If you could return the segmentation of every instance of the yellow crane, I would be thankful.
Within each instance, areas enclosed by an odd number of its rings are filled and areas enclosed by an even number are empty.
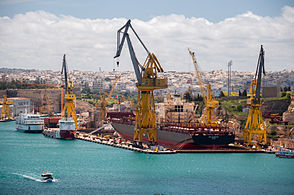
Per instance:
[[[258,136],[257,137],[258,144],[263,145],[267,145],[266,127],[262,117],[261,108],[261,104],[262,104],[260,95],[261,87],[262,72],[265,76],[264,61],[264,52],[262,44],[261,47],[255,76],[254,80],[251,81],[250,92],[250,108],[247,120],[244,131],[244,143],[252,146],[252,142],[254,138],[254,136]]]
[[[142,142],[143,134],[148,135],[148,139],[151,144],[157,144],[157,137],[156,116],[154,98],[154,90],[168,88],[168,83],[167,78],[159,78],[157,74],[164,71],[155,55],[152,53],[150,53],[133,28],[131,24],[131,20],[128,20],[124,26],[118,30],[117,35],[117,51],[114,59],[120,56],[125,40],[127,41],[128,46],[131,59],[137,80],[136,86],[138,90],[138,96],[136,110],[136,122],[134,136],[134,145],[142,148]],[[142,67],[137,59],[128,33],[129,27],[133,31],[135,35],[144,48],[147,53],[147,57]],[[123,33],[123,37],[120,40],[120,34]]]
[[[116,76],[114,83],[108,95],[107,94],[107,93],[102,91],[101,93],[99,102],[96,105],[96,107],[100,107],[101,116],[102,120],[106,120],[105,119],[107,112],[106,107],[108,103],[111,100],[109,99],[114,99],[111,96],[118,81],[120,77],[121,76]],[[106,97],[107,95],[107,99]]]
[[[6,118],[7,116],[9,121],[11,118],[12,120],[12,116],[9,106],[14,104],[13,103],[12,101],[8,101],[7,98],[7,96],[5,95],[3,95],[3,101],[0,101],[0,104],[2,104],[1,118],[2,120]]]
[[[65,86],[65,102],[63,110],[61,114],[61,117],[67,117],[65,118],[72,117],[75,122],[75,126],[77,130],[78,127],[77,118],[75,109],[75,105],[74,102],[76,98],[74,93],[73,92],[73,82],[71,81],[69,81],[67,73],[67,66],[66,64],[65,53],[63,57],[63,62],[61,74],[65,73],[64,74],[65,82],[64,80]]]
[[[198,81],[205,105],[205,108],[202,115],[200,119],[200,123],[205,125],[212,126],[217,126],[217,120],[214,111],[214,109],[218,106],[219,102],[215,100],[211,91],[211,86],[210,84],[206,85],[206,93],[205,91],[203,82],[201,78],[200,72],[198,66],[195,55],[195,53],[190,51],[190,49],[188,49],[190,55],[191,55],[193,62],[195,70],[196,78],[197,76]]]
[[[107,100],[108,102],[110,99],[114,99],[111,97],[117,83],[120,77],[121,76],[116,76],[114,83],[108,95]]]
[[[45,91],[42,97],[42,104],[40,108],[40,112],[43,113],[45,113],[49,115],[49,116],[53,116],[53,107],[49,98],[46,91]]]

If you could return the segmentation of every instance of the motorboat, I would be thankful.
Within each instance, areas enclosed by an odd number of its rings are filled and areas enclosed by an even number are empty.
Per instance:
[[[42,179],[42,182],[46,182],[49,183],[53,182],[54,178],[53,179],[53,174],[48,172],[43,172],[41,176],[42,177],[41,181]]]

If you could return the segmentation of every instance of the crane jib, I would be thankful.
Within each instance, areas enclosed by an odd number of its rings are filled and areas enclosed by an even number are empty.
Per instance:
[[[260,96],[261,86],[262,72],[265,76],[264,60],[264,52],[262,44],[261,47],[258,61],[257,68],[255,76],[256,84],[256,89],[255,98],[258,102],[260,100]],[[257,75],[257,79],[256,77]]]
[[[68,89],[68,83],[67,76],[66,61],[66,57],[65,59],[66,55],[64,53],[63,60],[63,64],[62,71],[63,69],[62,73],[64,70],[65,82],[65,88],[67,92]]]
[[[125,40],[126,38],[127,40],[127,42],[131,59],[133,65],[137,80],[139,84],[142,84],[142,74],[143,68],[140,64],[135,54],[135,52],[130,39],[128,32],[129,28],[131,28],[135,35],[138,39],[148,54],[150,54],[148,50],[138,35],[130,24],[131,20],[128,20],[128,21],[123,27],[118,30],[117,35],[117,51],[115,56],[113,57],[115,58],[119,57],[121,53]],[[123,33],[123,35],[121,39],[120,33]]]

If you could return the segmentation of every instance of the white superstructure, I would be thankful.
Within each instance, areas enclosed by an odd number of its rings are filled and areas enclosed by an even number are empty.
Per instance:
[[[40,133],[43,131],[44,127],[44,120],[40,118],[40,115],[38,114],[34,114],[20,113],[20,114],[16,119],[16,127],[17,131],[33,133]]]

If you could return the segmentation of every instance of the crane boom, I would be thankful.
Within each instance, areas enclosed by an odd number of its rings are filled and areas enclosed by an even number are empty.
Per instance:
[[[112,98],[113,97],[111,97],[115,87],[120,77],[121,76],[117,76],[111,89],[111,90],[108,95],[108,100]]]
[[[198,66],[195,55],[195,52],[191,52],[190,49],[188,49],[189,53],[192,57],[193,62],[195,70],[195,73],[197,77],[199,84],[200,88],[204,101],[206,101],[206,97],[205,99],[206,96],[203,82],[201,78],[200,72]]]
[[[256,88],[255,97],[255,101],[256,103],[260,101],[260,94],[262,73],[265,75],[264,62],[264,52],[262,44],[261,47],[258,61],[257,66],[257,68],[255,76]]]
[[[68,84],[67,71],[66,62],[65,55],[66,57],[65,53],[63,57],[63,62],[61,74],[65,73],[64,74],[65,82],[65,88],[67,92],[68,89]]]
[[[142,72],[143,68],[141,64],[139,62],[135,54],[128,32],[129,28],[131,28],[134,33],[144,48],[149,55],[150,53],[136,32],[131,25],[131,20],[128,20],[126,24],[121,28],[117,31],[117,50],[116,54],[114,58],[116,58],[120,56],[125,40],[126,38],[129,50],[129,51],[135,72],[138,83],[141,84],[142,82]],[[123,36],[120,40],[120,32],[121,34],[123,29],[125,29],[123,33]],[[141,67],[141,71],[140,69]]]

